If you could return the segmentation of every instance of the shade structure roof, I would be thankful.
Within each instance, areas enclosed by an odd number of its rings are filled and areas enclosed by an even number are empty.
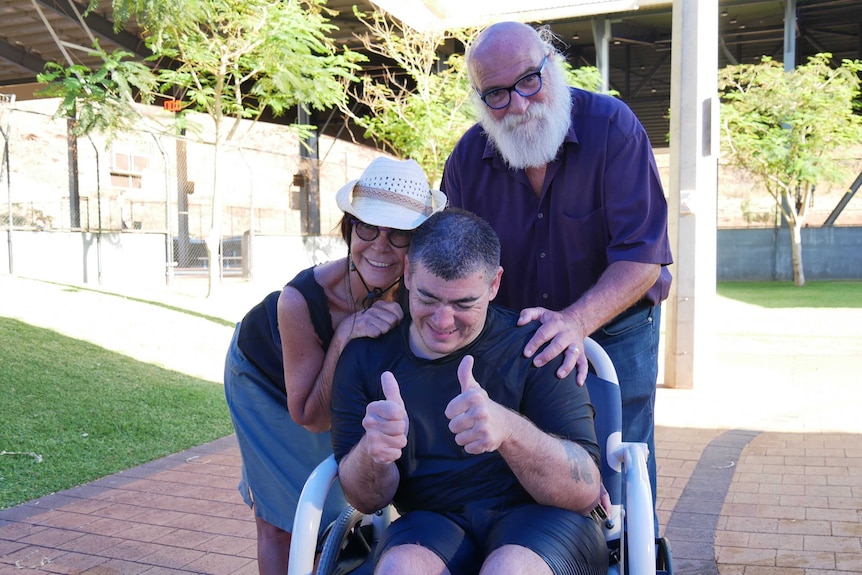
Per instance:
[[[414,16],[403,15],[406,23],[434,26],[430,18],[449,17],[463,23],[477,13],[487,21],[495,19],[520,19],[535,24],[548,24],[564,44],[564,53],[573,66],[597,64],[591,20],[593,13],[606,13],[611,22],[609,86],[640,116],[655,146],[665,146],[670,103],[672,0],[535,0],[526,3],[501,0],[485,4],[477,0],[377,0],[381,6],[415,5]],[[99,66],[99,57],[87,53],[95,37],[107,52],[122,48],[144,59],[149,53],[134,22],[118,33],[113,30],[110,0],[100,0],[97,9],[84,18],[85,5],[77,0],[0,0],[0,93],[14,92],[22,99],[30,96],[36,76],[49,61]],[[720,51],[716,68],[736,62],[753,63],[765,55],[783,59],[785,0],[718,0]],[[836,61],[846,58],[862,58],[862,0],[797,0],[796,21],[797,64],[818,52],[831,52]],[[353,15],[352,6],[368,11],[375,6],[370,0],[329,0],[328,7],[338,12],[332,21],[339,28],[331,35],[336,42],[357,49],[361,46],[355,35],[365,30]],[[382,63],[375,58],[366,65],[364,73],[382,75]],[[320,114],[312,120],[334,133],[339,126],[329,126],[330,114]],[[482,9],[458,10],[458,6],[478,6]]]

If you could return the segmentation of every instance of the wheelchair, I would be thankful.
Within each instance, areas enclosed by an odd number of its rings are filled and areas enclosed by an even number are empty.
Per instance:
[[[603,483],[610,497],[612,507],[606,517],[601,519],[610,558],[609,575],[673,575],[670,546],[666,538],[657,538],[654,532],[652,493],[646,463],[648,452],[646,444],[622,442],[621,425],[621,398],[616,371],[607,353],[593,339],[587,338],[584,343],[586,357],[592,370],[600,379],[591,379],[588,388],[596,413],[595,425],[597,438],[602,452],[601,472]],[[288,575],[313,575],[316,553],[320,552],[316,575],[365,575],[373,572],[371,557],[374,544],[389,523],[393,512],[390,506],[371,515],[365,515],[348,506],[320,538],[319,533],[324,501],[337,476],[337,464],[332,455],[318,465],[309,477],[300,496],[294,521]]]

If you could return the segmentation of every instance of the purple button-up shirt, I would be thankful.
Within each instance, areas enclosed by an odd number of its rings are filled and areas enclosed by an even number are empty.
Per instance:
[[[612,97],[572,88],[572,124],[557,158],[548,165],[540,197],[533,190],[524,170],[510,170],[477,124],[465,133],[446,162],[442,185],[451,205],[474,212],[489,221],[501,239],[503,274],[501,288],[495,302],[517,310],[534,305],[560,311],[575,301],[592,286],[613,261],[630,261],[662,265],[661,276],[643,298],[654,305],[666,298],[672,277],[665,266],[673,262],[667,232],[667,205],[649,138],[638,119],[624,103]]]

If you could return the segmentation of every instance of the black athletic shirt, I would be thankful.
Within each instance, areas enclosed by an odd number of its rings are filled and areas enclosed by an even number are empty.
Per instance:
[[[393,502],[400,513],[423,509],[440,512],[458,512],[464,504],[480,499],[498,498],[502,506],[533,501],[498,452],[470,456],[455,442],[444,413],[447,404],[461,391],[456,371],[464,355],[473,355],[475,361],[473,375],[493,400],[523,414],[542,430],[580,443],[598,463],[599,451],[593,425],[594,413],[586,387],[577,386],[574,374],[560,380],[555,373],[562,361],[561,357],[538,369],[522,353],[526,343],[539,326],[536,322],[521,328],[516,327],[518,313],[491,305],[485,326],[479,337],[465,348],[446,357],[432,360],[418,358],[410,350],[408,343],[409,317],[391,332],[377,339],[362,338],[351,341],[344,350],[335,373],[333,385],[331,438],[336,459],[340,461],[365,434],[361,423],[367,403],[384,398],[380,382],[381,372],[390,371],[396,376],[409,418],[408,443],[397,463],[401,480]]]
[[[282,350],[277,318],[277,303],[281,290],[271,293],[249,311],[242,320],[237,340],[237,345],[247,359],[265,375],[271,392],[286,397]],[[296,288],[305,299],[316,335],[321,341],[325,351],[335,335],[325,291],[314,279],[314,268],[308,268],[298,273],[287,285]]]

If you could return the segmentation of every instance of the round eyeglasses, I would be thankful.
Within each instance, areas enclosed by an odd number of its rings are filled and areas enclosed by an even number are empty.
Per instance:
[[[515,91],[521,96],[526,98],[537,94],[542,88],[542,72],[547,60],[548,56],[546,53],[537,71],[526,75],[517,80],[512,86],[504,88],[496,88],[488,91],[483,94],[476,90],[483,102],[490,108],[496,110],[505,108],[511,103],[511,92]]]
[[[413,231],[402,230],[372,225],[368,224],[357,219],[351,219],[353,228],[359,238],[365,241],[372,242],[378,237],[381,231],[385,231],[390,245],[396,248],[405,248],[410,245],[413,235]]]

